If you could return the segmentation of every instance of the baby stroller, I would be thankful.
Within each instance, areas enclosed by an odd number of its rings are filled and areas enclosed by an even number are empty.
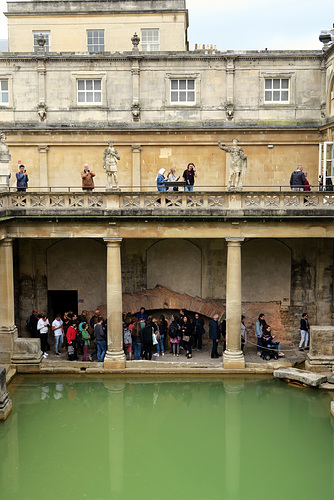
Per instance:
[[[273,357],[276,361],[277,360],[279,356],[278,353],[278,345],[276,344],[267,343],[263,342],[261,356],[263,360],[267,360],[268,361],[272,359]]]

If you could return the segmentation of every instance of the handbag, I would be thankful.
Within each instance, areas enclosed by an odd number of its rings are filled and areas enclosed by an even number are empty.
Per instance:
[[[153,345],[159,344],[158,343],[158,341],[157,341],[155,333],[152,333],[152,341]]]
[[[189,342],[190,340],[190,336],[186,335],[183,335],[183,341],[185,342]]]

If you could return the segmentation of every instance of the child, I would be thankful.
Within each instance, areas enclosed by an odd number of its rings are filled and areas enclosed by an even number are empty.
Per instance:
[[[83,356],[82,361],[86,361],[88,349],[88,347],[90,344],[90,337],[89,330],[88,332],[89,327],[88,323],[82,323],[80,326],[82,325],[81,334],[83,342]]]

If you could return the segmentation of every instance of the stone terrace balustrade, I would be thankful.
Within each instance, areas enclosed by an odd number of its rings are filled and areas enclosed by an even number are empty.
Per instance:
[[[27,216],[43,215],[98,216],[108,215],[132,216],[150,214],[179,214],[192,216],[201,215],[220,215],[227,216],[232,215],[267,216],[303,216],[307,215],[322,216],[334,216],[334,193],[324,192],[246,192],[217,192],[125,192],[121,191],[101,192],[97,191],[91,192],[36,192],[28,190],[27,192],[5,192],[0,194],[0,216],[22,215]]]

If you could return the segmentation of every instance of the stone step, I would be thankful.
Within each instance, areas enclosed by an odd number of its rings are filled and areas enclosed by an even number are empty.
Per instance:
[[[274,371],[274,376],[277,378],[291,380],[296,381],[309,386],[314,387],[318,387],[322,384],[327,383],[327,375],[319,374],[295,368],[289,367],[291,368],[281,368]]]

